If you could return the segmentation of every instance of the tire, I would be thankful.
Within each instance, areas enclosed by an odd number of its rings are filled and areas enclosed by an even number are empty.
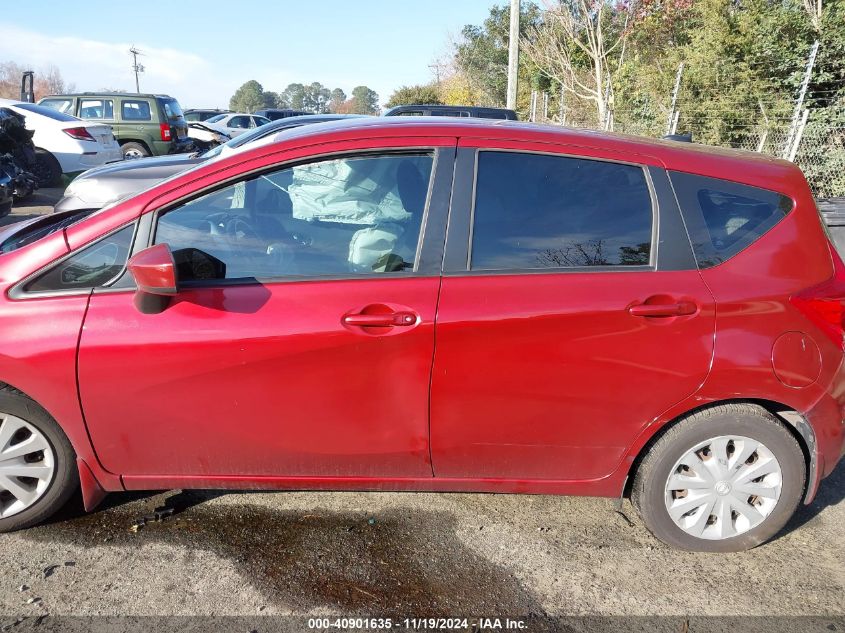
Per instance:
[[[800,503],[806,484],[806,464],[804,454],[797,440],[781,421],[760,406],[745,403],[719,405],[699,411],[682,419],[666,431],[650,448],[638,468],[632,486],[631,501],[654,536],[671,546],[689,551],[734,552],[750,549],[767,541],[783,528]],[[757,478],[763,471],[775,471]],[[674,509],[675,519],[670,513],[670,504]],[[752,449],[748,459],[740,461]]]
[[[46,411],[35,402],[20,392],[9,387],[2,387],[0,391],[0,470],[0,532],[8,532],[29,527],[43,521],[52,515],[64,505],[79,486],[75,453],[69,441],[59,426]],[[28,442],[33,438],[38,442],[34,447],[44,446],[43,459],[38,460],[38,453],[29,454],[24,458],[17,458],[26,461],[25,466],[52,467],[52,471],[36,484],[32,478],[21,479],[4,474],[4,467],[10,473],[9,468],[20,468],[20,461],[14,463],[8,458],[4,459],[4,453],[9,454],[16,445]],[[43,487],[34,499],[26,504],[10,493],[8,487],[16,484],[19,495],[23,484],[25,490],[36,491]],[[23,424],[37,432],[21,439],[19,435],[10,442],[5,434]],[[16,503],[22,507],[16,511],[11,505]]]
[[[38,182],[39,187],[55,187],[61,185],[62,170],[58,160],[48,151],[41,149],[35,149],[36,158],[35,163],[31,171],[36,178]]]
[[[129,159],[149,157],[151,153],[143,144],[134,142],[127,142],[121,146],[124,159]]]

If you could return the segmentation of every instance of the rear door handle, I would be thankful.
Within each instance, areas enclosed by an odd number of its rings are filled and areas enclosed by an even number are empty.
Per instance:
[[[364,314],[362,313],[345,315],[341,321],[346,325],[362,327],[379,327],[408,326],[414,325],[417,319],[416,315],[410,312],[394,312],[382,314]]]
[[[694,302],[688,301],[682,301],[677,303],[665,304],[640,304],[634,305],[628,308],[628,312],[633,316],[648,317],[664,317],[683,316],[695,314],[698,308]]]

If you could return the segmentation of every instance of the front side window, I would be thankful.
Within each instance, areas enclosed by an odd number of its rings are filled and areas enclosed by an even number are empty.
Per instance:
[[[65,99],[57,98],[55,99],[46,99],[39,102],[39,105],[55,110],[61,113],[69,114],[73,114],[72,110],[73,108],[73,103],[72,99]]]
[[[135,226],[132,224],[82,249],[46,271],[25,286],[26,292],[49,292],[75,290],[99,287],[116,278],[124,270],[131,247]]]
[[[720,179],[679,172],[670,172],[670,176],[690,237],[699,267],[704,268],[714,266],[728,259],[750,245],[787,215],[793,206],[792,200],[784,194]]]
[[[291,166],[227,186],[162,214],[158,222],[154,242],[169,244],[179,271],[180,279],[187,281],[400,272],[413,270],[433,164],[433,154],[414,154],[347,157]]]
[[[470,266],[472,270],[557,269],[604,266],[642,266],[650,264],[653,218],[652,201],[644,170],[638,166],[596,160],[539,154],[497,151],[481,151],[478,157]]]
[[[151,111],[149,103],[146,101],[132,100],[123,100],[121,108],[121,112],[123,120],[136,121],[151,121]]]
[[[113,101],[105,99],[83,99],[80,104],[80,118],[87,119],[106,119],[110,120],[114,118]]]

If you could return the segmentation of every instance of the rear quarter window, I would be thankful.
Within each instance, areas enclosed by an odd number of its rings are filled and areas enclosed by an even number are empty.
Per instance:
[[[788,196],[764,189],[723,180],[680,172],[669,172],[670,176],[689,234],[698,265],[701,269],[715,266],[729,259],[749,246],[783,219],[793,209],[793,202]]]

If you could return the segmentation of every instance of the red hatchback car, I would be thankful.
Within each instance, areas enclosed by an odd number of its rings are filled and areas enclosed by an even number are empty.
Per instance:
[[[7,228],[0,236],[0,530],[35,525],[59,508],[80,483],[89,510],[109,491],[180,488],[482,491],[619,496],[628,492],[653,534],[676,548],[727,552],[753,547],[778,533],[801,502],[808,503],[843,453],[843,307],[845,270],[827,238],[805,179],[793,164],[765,157],[699,146],[505,122],[401,118],[332,123],[298,128],[194,168],[129,199],[88,215],[55,215]]]

